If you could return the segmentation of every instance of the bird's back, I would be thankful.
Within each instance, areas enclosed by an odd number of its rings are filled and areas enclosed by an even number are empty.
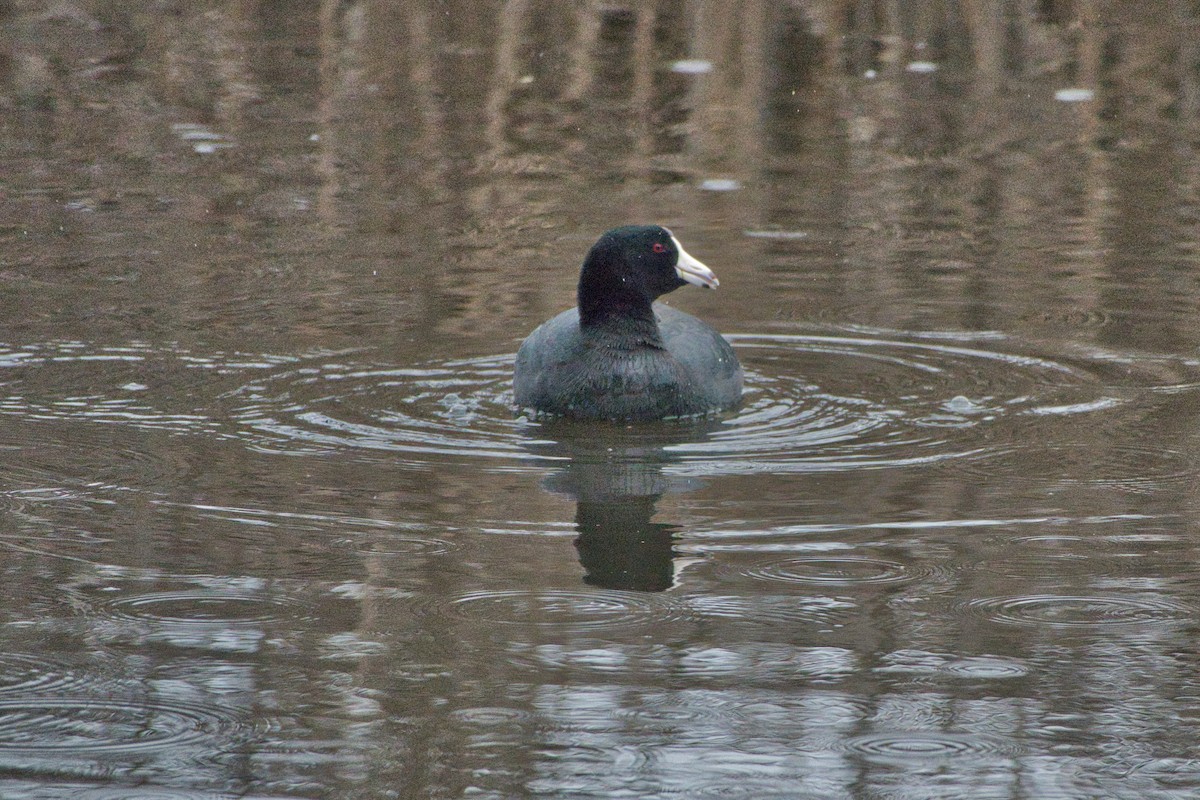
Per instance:
[[[627,336],[581,330],[577,308],[562,312],[533,331],[518,351],[514,374],[514,399],[518,406],[554,414],[586,418],[629,419],[652,419],[708,413],[733,407],[741,396],[742,370],[730,345],[710,326],[689,314],[655,303],[654,309],[662,344],[649,344]]]

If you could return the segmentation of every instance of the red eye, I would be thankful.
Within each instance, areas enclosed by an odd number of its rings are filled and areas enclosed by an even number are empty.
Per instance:
[[[652,251],[658,254],[665,253],[667,250],[666,246],[662,243],[656,241],[652,246]]]

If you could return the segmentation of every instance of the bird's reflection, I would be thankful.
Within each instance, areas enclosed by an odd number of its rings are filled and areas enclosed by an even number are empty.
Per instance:
[[[664,591],[674,584],[673,539],[680,528],[676,525],[651,521],[659,495],[633,496],[624,501],[615,502],[577,501],[576,524],[579,534],[574,543],[585,571],[584,582],[603,588],[650,591]]]
[[[681,458],[670,446],[702,439],[721,425],[719,418],[698,421],[626,426],[611,423],[551,421],[541,423],[528,446],[532,452],[563,459],[559,468],[544,482],[547,489],[577,500],[575,520],[578,533],[575,544],[587,583],[601,588],[658,592],[671,588],[675,582],[675,542],[682,529],[676,524],[652,521],[658,501],[664,494],[688,491],[698,485],[695,479],[670,475],[666,467]]]

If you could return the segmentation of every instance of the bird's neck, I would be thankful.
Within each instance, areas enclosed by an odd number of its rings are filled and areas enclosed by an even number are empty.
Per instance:
[[[608,313],[598,318],[587,319],[583,314],[581,307],[580,328],[584,339],[593,343],[599,343],[608,348],[618,350],[632,350],[648,348],[663,349],[664,345],[660,331],[652,309],[648,309],[647,315],[631,316],[627,314],[617,315]]]
[[[640,337],[652,335],[655,340],[659,340],[658,329],[652,306],[652,300],[640,286],[633,285],[627,278],[611,269],[603,260],[589,258],[581,272],[577,295],[581,328],[614,331],[623,330]]]
[[[651,304],[644,301],[640,304],[614,305],[610,298],[603,306],[588,309],[581,301],[580,308],[580,329],[585,339],[602,343],[606,348],[618,349],[664,348],[663,341]]]

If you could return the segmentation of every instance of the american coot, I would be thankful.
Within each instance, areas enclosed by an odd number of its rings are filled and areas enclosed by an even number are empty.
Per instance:
[[[591,248],[582,266],[577,295],[578,307],[559,314],[534,330],[518,350],[514,375],[515,402],[519,407],[576,418],[646,420],[701,414],[732,408],[740,401],[743,371],[732,348],[713,328],[691,315],[654,302],[658,297],[688,283],[712,289],[719,284],[712,271],[685,251],[669,230],[659,226],[628,226],[607,231]]]

